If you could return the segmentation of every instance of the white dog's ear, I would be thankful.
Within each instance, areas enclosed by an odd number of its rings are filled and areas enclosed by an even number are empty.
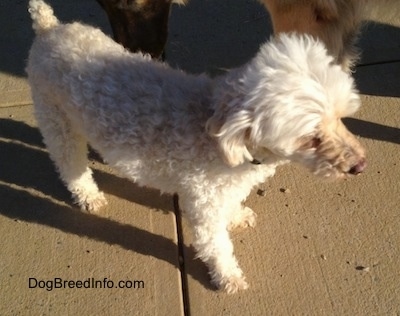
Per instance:
[[[238,165],[247,160],[252,162],[253,158],[246,146],[250,141],[251,127],[252,119],[250,114],[243,110],[232,111],[232,109],[225,105],[226,106],[221,106],[207,122],[206,129],[209,135],[217,139],[220,150],[226,163],[233,167]]]

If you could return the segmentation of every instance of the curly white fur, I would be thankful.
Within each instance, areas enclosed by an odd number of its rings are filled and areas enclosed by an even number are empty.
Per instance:
[[[353,86],[353,80],[337,66],[333,65],[322,44],[308,36],[283,35],[262,46],[256,57],[247,64],[214,80],[204,75],[196,76],[172,69],[141,54],[131,54],[97,29],[78,23],[60,24],[53,15],[51,8],[40,0],[31,0],[29,9],[37,35],[30,52],[27,70],[33,96],[36,117],[46,145],[62,179],[82,209],[95,211],[107,202],[98,188],[87,165],[87,146],[88,142],[113,166],[125,176],[142,185],[154,187],[166,192],[179,194],[181,206],[193,227],[197,255],[209,266],[211,278],[214,284],[230,293],[247,288],[247,284],[235,257],[228,230],[238,226],[255,226],[255,213],[242,204],[254,186],[274,175],[277,166],[290,161],[300,162],[317,174],[334,177],[360,173],[365,167],[364,151],[353,135],[348,132],[340,120],[341,116],[353,114],[359,106],[359,98]]]

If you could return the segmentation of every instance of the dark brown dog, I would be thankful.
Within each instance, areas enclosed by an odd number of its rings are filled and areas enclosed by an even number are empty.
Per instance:
[[[174,2],[173,0],[96,0],[107,13],[111,26],[114,35],[114,39],[132,52],[141,51],[149,54],[154,58],[158,58],[162,54],[168,35],[168,22],[171,4]],[[183,1],[175,1],[175,2],[183,4]]]

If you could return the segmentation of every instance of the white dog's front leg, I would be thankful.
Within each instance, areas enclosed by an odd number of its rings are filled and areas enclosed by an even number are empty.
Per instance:
[[[220,289],[225,291],[228,293],[234,293],[242,289],[247,289],[248,285],[235,257],[233,253],[233,245],[230,239],[226,224],[224,223],[203,222],[194,226],[195,241],[194,246],[197,251],[197,256],[208,265],[212,283]]]

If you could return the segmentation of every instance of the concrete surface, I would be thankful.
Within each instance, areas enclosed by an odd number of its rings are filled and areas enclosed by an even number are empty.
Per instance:
[[[400,137],[400,22],[395,20],[388,24],[381,20],[366,27],[361,38],[363,58],[355,74],[364,105],[355,118],[347,119],[346,123],[353,132],[360,135],[368,151],[369,166],[364,174],[348,181],[328,183],[315,178],[298,166],[282,167],[275,177],[259,188],[266,193],[261,195],[254,191],[246,203],[258,213],[258,226],[254,229],[236,231],[232,234],[238,259],[250,283],[250,289],[231,296],[214,291],[209,285],[206,267],[194,255],[186,222],[176,217],[172,196],[162,196],[155,190],[140,188],[116,175],[93,154],[91,160],[97,181],[109,199],[109,206],[96,215],[81,213],[72,206],[68,193],[58,179],[43,145],[32,114],[31,100],[24,70],[26,58],[33,34],[26,9],[27,1],[3,0],[0,5],[0,233],[2,240],[0,255],[0,315],[276,315],[400,315],[400,188],[399,148]],[[246,61],[254,55],[260,43],[270,36],[270,26],[268,16],[262,7],[250,0],[235,0],[235,4],[218,0],[193,0],[187,7],[174,7],[170,27],[170,38],[166,52],[167,60],[171,65],[193,72],[205,71],[215,74]],[[105,16],[93,0],[68,1],[52,0],[57,14],[63,20],[82,20],[109,30]],[[64,289],[29,288],[29,278],[40,280],[97,280],[97,289],[74,288]],[[121,280],[133,288],[104,288]]]

